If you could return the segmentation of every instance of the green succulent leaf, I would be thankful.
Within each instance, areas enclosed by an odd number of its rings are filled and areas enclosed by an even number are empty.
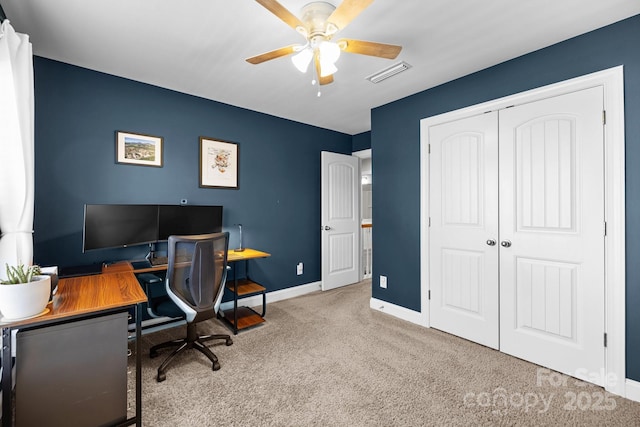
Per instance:
[[[38,275],[41,273],[39,265],[25,266],[24,264],[20,264],[16,266],[10,266],[6,263],[6,273],[7,279],[0,281],[0,284],[16,284],[27,283],[32,281],[33,277]]]

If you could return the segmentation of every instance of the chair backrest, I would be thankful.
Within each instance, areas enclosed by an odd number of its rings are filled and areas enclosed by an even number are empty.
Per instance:
[[[229,236],[229,232],[209,234],[182,236],[169,236],[168,244],[167,294],[185,313],[188,322],[196,322],[208,319],[215,316],[221,301],[226,280],[227,266],[227,255]]]

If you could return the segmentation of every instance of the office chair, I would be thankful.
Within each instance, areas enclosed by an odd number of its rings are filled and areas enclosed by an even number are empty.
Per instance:
[[[166,304],[160,304],[154,308],[158,315],[174,316],[176,306],[184,313],[187,323],[187,338],[170,341],[153,346],[150,350],[150,358],[158,357],[158,350],[165,348],[178,347],[169,355],[158,369],[157,382],[166,380],[165,370],[174,358],[185,350],[193,348],[201,352],[211,360],[214,372],[221,368],[216,356],[203,342],[211,340],[225,340],[226,346],[233,345],[230,335],[213,335],[199,336],[196,330],[196,323],[216,317],[225,287],[227,268],[227,256],[229,233],[222,233],[186,236],[170,236],[168,240],[168,267],[166,279],[166,289],[170,299]]]

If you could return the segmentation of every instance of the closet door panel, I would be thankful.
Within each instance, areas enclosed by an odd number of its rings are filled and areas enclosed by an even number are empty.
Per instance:
[[[500,243],[509,242],[500,248],[500,350],[510,354],[574,376],[580,376],[578,370],[597,374],[604,366],[604,178],[602,113],[603,109],[603,95],[601,86],[507,109],[500,112],[499,154],[500,176]]]
[[[497,113],[489,113],[453,122],[437,125],[429,128],[430,158],[430,249],[430,282],[431,286],[430,317],[431,326],[493,348],[498,348],[498,249],[496,245],[490,246],[486,243],[497,239],[498,190],[497,181]]]

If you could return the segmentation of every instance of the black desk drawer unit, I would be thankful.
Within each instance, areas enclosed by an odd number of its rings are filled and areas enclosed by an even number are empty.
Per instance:
[[[128,312],[119,312],[83,320],[31,329],[18,332],[16,338],[15,422],[15,426],[92,426],[115,425],[127,419],[127,332]]]

